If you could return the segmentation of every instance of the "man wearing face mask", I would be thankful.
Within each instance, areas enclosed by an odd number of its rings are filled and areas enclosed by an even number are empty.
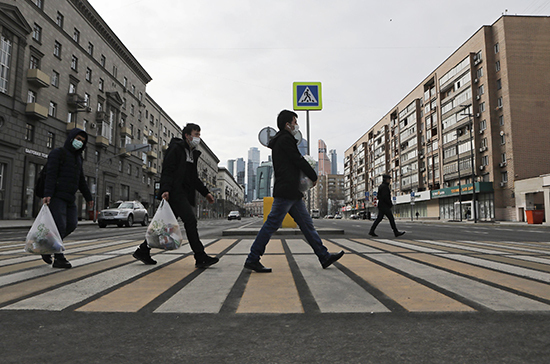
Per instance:
[[[303,200],[304,195],[299,189],[300,170],[316,184],[318,178],[315,171],[299,152],[295,137],[298,131],[297,114],[288,110],[283,110],[278,114],[277,123],[279,131],[267,145],[272,151],[272,156],[275,179],[273,194],[274,200],[270,213],[255,239],[245,263],[244,267],[259,273],[268,273],[272,270],[261,265],[260,260],[271,237],[280,227],[286,214],[290,214],[299,226],[307,241],[317,256],[323,269],[328,267],[343,256],[343,251],[331,254],[323,244],[315,228]]]
[[[197,268],[206,268],[218,262],[220,258],[208,256],[205,252],[204,247],[199,238],[197,226],[197,221],[194,210],[195,202],[195,190],[204,195],[209,203],[214,203],[214,198],[203,183],[198,177],[197,164],[201,152],[197,149],[200,143],[200,128],[197,124],[189,123],[183,129],[184,139],[176,138],[172,139],[164,157],[160,182],[160,191],[161,197],[169,202],[175,216],[182,219],[190,246],[194,253]],[[146,264],[157,264],[151,257],[150,250],[145,239],[132,256]]]
[[[78,218],[77,207],[75,201],[76,190],[80,190],[87,202],[89,207],[93,208],[93,202],[91,193],[87,185],[84,174],[82,165],[82,152],[86,147],[88,136],[86,132],[80,129],[76,128],[70,131],[63,147],[54,149],[48,156],[48,160],[46,172],[43,203],[48,205],[60,234],[63,239],[75,230],[77,226]],[[71,264],[65,257],[63,253],[54,254],[53,268],[71,268]],[[52,259],[51,255],[42,255],[42,259],[48,264],[52,264]]]

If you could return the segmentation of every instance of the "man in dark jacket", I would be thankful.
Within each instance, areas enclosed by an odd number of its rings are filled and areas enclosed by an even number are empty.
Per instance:
[[[169,202],[176,218],[180,217],[184,223],[186,234],[191,248],[194,253],[197,268],[205,268],[218,262],[220,258],[208,256],[205,252],[204,247],[199,237],[197,226],[197,221],[193,207],[195,206],[195,190],[204,195],[210,204],[215,200],[198,176],[197,163],[201,153],[197,148],[200,143],[200,128],[197,124],[188,123],[183,130],[184,139],[172,138],[164,159],[160,182],[160,193],[162,198]],[[140,260],[146,264],[157,264],[150,256],[150,249],[145,240],[133,254],[134,258]]]
[[[317,175],[315,171],[303,157],[300,153],[294,135],[298,132],[297,114],[288,110],[282,110],[278,116],[277,123],[279,131],[267,145],[272,149],[272,156],[275,180],[273,192],[274,199],[271,211],[259,232],[252,246],[244,267],[261,273],[271,272],[271,268],[266,268],[259,262],[273,233],[277,231],[287,213],[291,215],[299,226],[306,239],[320,260],[322,267],[326,268],[343,256],[343,251],[332,255],[323,244],[314,226],[311,218],[305,206],[302,193],[299,189],[300,170],[316,184],[317,180]]]
[[[375,233],[376,228],[385,215],[387,217],[394,232],[395,238],[404,234],[406,232],[401,232],[397,229],[394,218],[392,212],[393,202],[392,204],[391,194],[389,186],[391,179],[391,175],[384,174],[382,183],[378,189],[378,215],[369,232],[369,236],[378,237]]]
[[[87,133],[81,129],[75,128],[70,131],[63,147],[52,150],[48,156],[45,182],[43,203],[48,205],[52,214],[60,234],[63,239],[76,229],[78,220],[77,207],[75,203],[75,193],[80,190],[87,202],[89,207],[92,208],[93,204],[92,196],[86,182],[82,166],[82,152],[85,148],[87,143],[88,137]],[[62,252],[54,255],[53,267],[58,268],[72,268]],[[43,260],[49,264],[53,263],[51,255],[42,255]]]

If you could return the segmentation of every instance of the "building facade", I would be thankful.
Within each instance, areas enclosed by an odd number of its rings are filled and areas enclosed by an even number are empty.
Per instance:
[[[347,150],[344,158],[346,198],[346,210],[350,213],[369,209],[374,206],[376,199],[375,192],[385,172],[392,176],[392,192],[395,197],[397,216],[407,217],[418,212],[422,216],[445,219],[518,220],[514,189],[514,180],[530,178],[548,173],[550,163],[550,133],[547,109],[550,92],[544,81],[550,70],[550,59],[546,55],[550,48],[550,17],[510,16],[504,15],[491,26],[484,26],[470,38]]]
[[[237,183],[237,182],[233,176],[226,168],[218,167],[217,186],[215,191],[218,216],[223,218],[227,216],[230,211],[240,211],[241,214],[244,214],[244,186]]]
[[[259,149],[255,147],[251,147],[248,152],[247,169],[247,192],[246,201],[250,202],[256,199],[257,194],[256,187],[256,171],[260,163],[260,153]]]
[[[265,197],[272,197],[272,186],[273,166],[272,162],[268,161],[269,162],[262,162],[260,166],[257,168],[256,175],[256,187],[257,199],[262,199]]]
[[[326,175],[331,174],[331,162],[328,155],[327,150],[327,146],[325,142],[319,138],[318,143],[318,171],[319,175]]]

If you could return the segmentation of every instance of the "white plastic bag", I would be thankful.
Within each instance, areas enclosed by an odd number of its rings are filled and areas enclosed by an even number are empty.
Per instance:
[[[299,187],[299,191],[301,192],[305,192],[309,190],[309,189],[313,187],[313,181],[309,178],[306,176],[304,172],[300,171]],[[316,162],[311,156],[307,155],[306,154],[303,158],[308,162],[314,170],[316,166]]]
[[[59,253],[63,252],[65,249],[63,245],[62,240],[48,205],[44,204],[34,222],[26,238],[26,243],[24,249],[27,252],[35,254],[45,255]]]
[[[178,222],[168,202],[164,198],[160,203],[159,207],[149,225],[146,232],[146,238],[149,248],[158,248],[168,250],[174,250],[180,248],[182,241],[182,233]]]

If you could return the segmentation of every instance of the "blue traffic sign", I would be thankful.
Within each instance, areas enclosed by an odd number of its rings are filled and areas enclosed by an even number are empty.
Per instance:
[[[321,89],[321,82],[293,82],[293,88],[294,110],[322,110]]]

